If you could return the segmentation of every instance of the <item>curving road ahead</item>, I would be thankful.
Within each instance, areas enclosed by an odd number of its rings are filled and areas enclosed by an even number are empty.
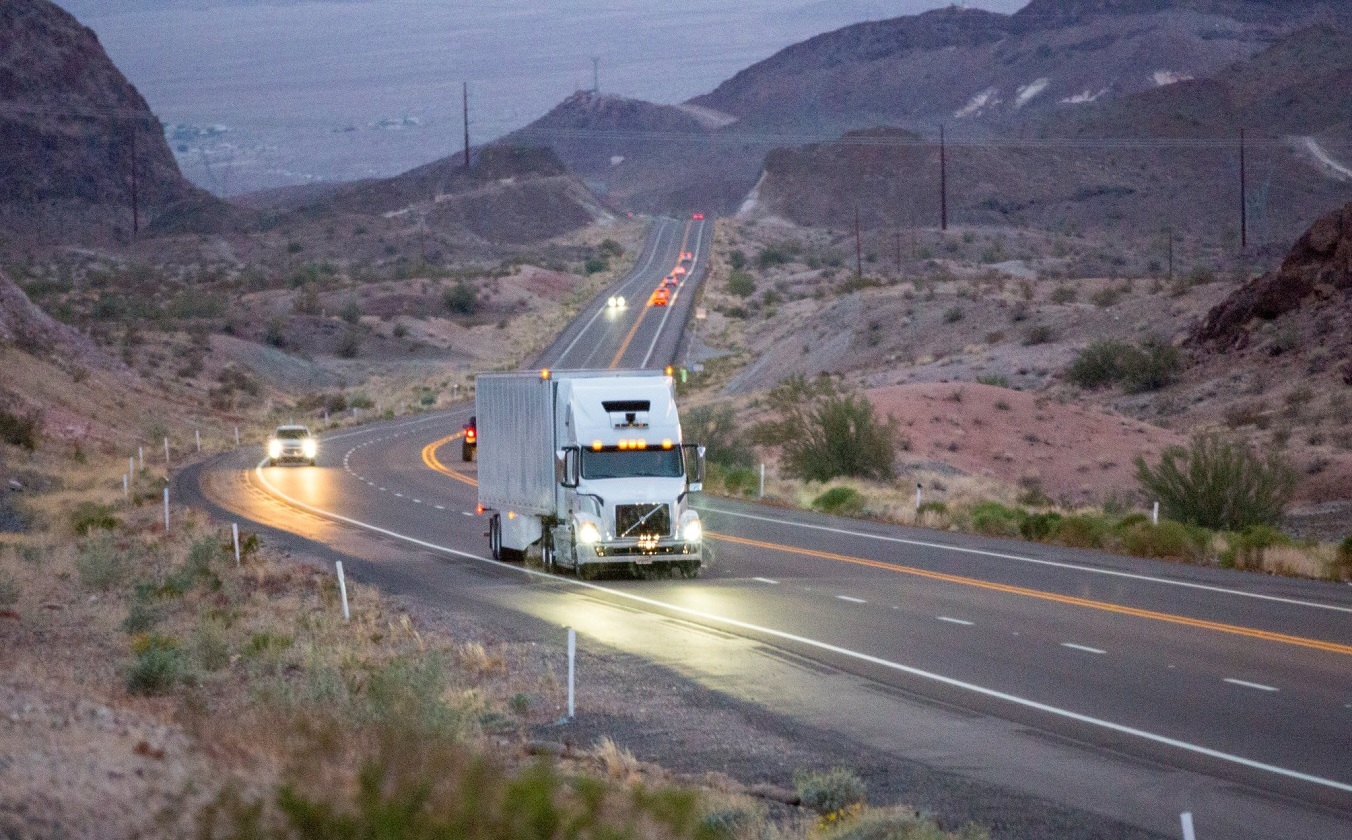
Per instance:
[[[584,582],[491,562],[475,507],[474,465],[459,463],[455,431],[471,410],[467,407],[326,436],[318,468],[256,468],[259,453],[240,451],[185,476],[216,508],[332,546],[347,556],[347,568],[367,582],[477,609],[506,610],[577,628],[583,637],[666,664],[703,683],[874,749],[1122,821],[1165,836],[1179,836],[1179,812],[1193,812],[1200,838],[1352,837],[1352,587],[1266,577],[827,517],[709,498],[701,506],[717,560],[698,580]],[[640,303],[615,316],[594,304],[539,360],[551,366],[659,365],[672,359],[698,270],[667,311],[641,302],[685,250],[703,267],[708,237],[701,223],[658,220],[634,271],[611,290]]]

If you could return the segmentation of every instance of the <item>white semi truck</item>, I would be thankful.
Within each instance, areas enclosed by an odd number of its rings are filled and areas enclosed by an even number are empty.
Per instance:
[[[476,378],[476,401],[479,510],[490,516],[488,537],[495,560],[522,560],[527,550],[537,547],[546,569],[570,569],[583,579],[608,570],[658,570],[695,577],[703,564],[701,517],[691,505],[690,493],[702,489],[703,448],[683,442],[672,377],[658,371],[544,371],[529,373],[490,373]]]

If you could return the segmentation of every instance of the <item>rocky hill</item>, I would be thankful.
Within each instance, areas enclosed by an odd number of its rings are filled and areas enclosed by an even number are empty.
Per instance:
[[[1283,38],[1318,23],[1352,29],[1352,6],[1333,0],[1035,0],[1014,15],[951,6],[922,14],[854,25],[798,43],[742,71],[711,92],[678,106],[659,106],[585,94],[577,94],[521,133],[536,143],[549,143],[570,167],[617,204],[634,209],[734,211],[756,181],[765,153],[804,138],[830,139],[852,131],[892,125],[933,141],[943,123],[950,139],[968,143],[1021,139],[1055,130],[1083,130],[1070,115],[1095,121],[1100,107],[1177,86],[1180,81],[1210,77],[1271,48]],[[1283,111],[1280,131],[1309,134],[1307,113]],[[1113,186],[1091,172],[1072,186],[1071,194]],[[1024,160],[1000,158],[997,167],[1023,166]],[[1197,177],[1212,178],[1214,167],[1204,166]],[[1255,119],[1271,113],[1253,109]]]
[[[1231,64],[1205,79],[1190,80],[1047,116],[1021,135],[959,140],[947,149],[948,219],[957,224],[1031,225],[1045,229],[1110,231],[1138,238],[1158,238],[1164,229],[1224,248],[1237,243],[1240,233],[1239,130],[1246,127],[1247,234],[1250,245],[1284,248],[1327,207],[1352,198],[1352,173],[1342,161],[1352,149],[1347,123],[1352,95],[1352,32],[1319,25],[1290,34],[1250,58]],[[857,206],[867,227],[935,225],[940,213],[940,160],[934,138],[895,129],[851,133],[834,143],[777,150],[767,156],[757,204],[761,212],[816,226],[848,225]]]
[[[74,17],[46,0],[0,0],[0,247],[47,242],[93,242],[126,241],[136,230],[213,228],[229,223],[233,214],[227,207],[184,180],[165,141],[163,128],[143,98],[110,61],[93,32],[79,24]]]

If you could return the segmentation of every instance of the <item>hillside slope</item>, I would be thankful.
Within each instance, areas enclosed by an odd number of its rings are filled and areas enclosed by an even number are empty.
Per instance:
[[[230,222],[235,212],[184,180],[164,138],[163,128],[143,98],[110,61],[93,32],[48,0],[0,0],[0,247],[39,242],[123,242],[137,230],[217,228]]]

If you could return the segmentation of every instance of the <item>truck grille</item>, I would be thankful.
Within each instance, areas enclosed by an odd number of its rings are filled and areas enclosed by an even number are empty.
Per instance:
[[[672,530],[669,508],[666,504],[633,504],[616,506],[616,537],[621,539],[645,536],[669,536]]]

